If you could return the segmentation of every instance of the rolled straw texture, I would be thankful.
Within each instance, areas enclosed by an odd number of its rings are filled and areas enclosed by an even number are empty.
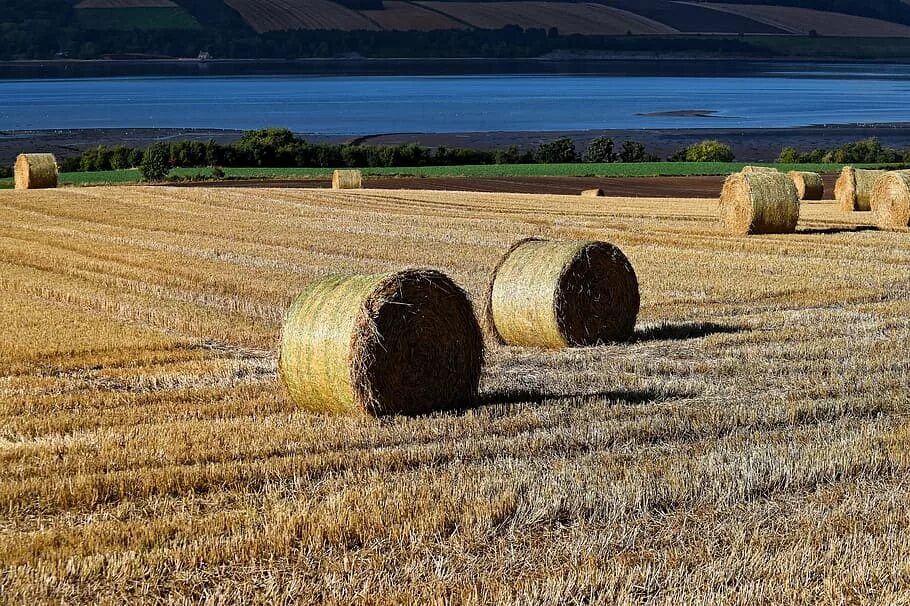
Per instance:
[[[844,166],[835,186],[835,197],[841,210],[845,212],[862,211],[870,211],[872,190],[878,178],[888,171],[876,170],[856,169],[851,166]]]
[[[801,171],[792,171],[787,173],[795,185],[800,200],[822,200],[824,196],[824,182],[822,178],[818,173]]]
[[[380,415],[397,414],[418,414],[472,405],[476,399],[484,352],[483,336],[467,294],[441,271],[414,269],[391,274],[328,278],[312,284],[302,292],[289,309],[283,329],[279,366],[282,379],[293,401],[302,408],[315,412]]]
[[[20,190],[35,189],[56,188],[58,184],[58,170],[54,154],[20,154],[17,158],[15,165],[15,189]]]
[[[362,189],[362,173],[358,170],[336,170],[333,172],[332,187],[334,189]]]
[[[509,345],[555,349],[571,346],[586,346],[629,339],[633,334],[640,303],[638,281],[632,265],[620,249],[610,243],[593,241],[573,242],[526,239],[515,244],[503,257],[493,272],[488,290],[486,308],[487,324],[497,341]]]
[[[906,230],[910,225],[910,171],[893,171],[881,176],[874,187],[871,199],[872,210],[877,224],[881,229],[896,230]]]
[[[719,205],[722,225],[728,233],[739,235],[759,234],[792,233],[795,229],[799,216],[799,201],[795,185],[787,175],[778,172],[776,174],[757,172],[755,173],[738,173],[728,176],[724,184]]]

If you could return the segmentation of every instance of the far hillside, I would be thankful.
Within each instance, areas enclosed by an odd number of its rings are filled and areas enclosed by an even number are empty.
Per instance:
[[[348,56],[403,57],[444,56],[533,57],[559,51],[703,54],[713,56],[802,56],[824,58],[901,58],[910,56],[910,5],[898,0],[863,2],[856,0],[776,0],[772,2],[689,2],[666,0],[605,0],[587,1],[533,0],[495,1],[399,0],[0,0],[0,59],[189,57],[240,58],[287,58]],[[850,38],[850,42],[834,42],[835,38]],[[875,39],[887,39],[881,43],[862,42]]]

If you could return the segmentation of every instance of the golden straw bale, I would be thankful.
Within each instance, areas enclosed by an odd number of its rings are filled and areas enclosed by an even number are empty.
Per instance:
[[[741,172],[746,173],[780,173],[777,169],[772,167],[756,166],[748,165],[744,166]]]
[[[484,352],[483,335],[467,294],[442,272],[413,269],[391,274],[326,278],[309,285],[298,297],[288,311],[282,333],[279,372],[291,398],[301,408],[315,412],[381,415],[394,414],[419,414],[471,405],[476,399]]]
[[[492,274],[487,294],[486,311],[487,326],[500,343],[512,345],[553,349],[571,346],[585,346],[627,340],[633,335],[640,304],[638,281],[632,265],[619,248],[606,242],[588,241],[548,241],[531,238],[516,243],[502,258]]]
[[[856,169],[851,166],[844,166],[835,186],[835,197],[841,210],[845,212],[860,211],[871,211],[871,193],[878,178],[887,172],[883,170],[874,170]]]
[[[54,154],[20,154],[17,158],[15,165],[15,189],[20,190],[35,189],[56,188],[58,184],[58,170]]]
[[[336,170],[333,172],[332,187],[334,189],[362,189],[362,173],[358,170]]]
[[[603,190],[599,188],[595,189],[590,189],[582,191],[581,194],[582,197],[603,197],[605,194]]]
[[[796,188],[792,181],[786,174],[780,173],[752,172],[754,173],[737,173],[728,176],[724,184],[720,199],[720,208],[721,222],[728,233],[740,235],[755,234],[792,233],[797,225],[800,205]]]
[[[883,229],[896,230],[906,230],[910,225],[910,171],[893,171],[881,176],[877,181],[871,196],[871,206],[878,226]]]
[[[792,171],[787,173],[796,187],[798,194],[800,200],[822,200],[824,196],[824,182],[822,178],[818,173],[801,171]]]

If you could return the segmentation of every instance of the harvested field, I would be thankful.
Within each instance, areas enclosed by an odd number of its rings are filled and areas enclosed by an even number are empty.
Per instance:
[[[425,31],[463,29],[468,27],[468,25],[439,13],[420,6],[415,3],[396,0],[387,0],[383,2],[384,9],[380,11],[368,11],[369,18],[385,30],[404,31],[414,30],[419,31]]]
[[[779,34],[788,33],[784,30],[743,16],[726,13],[701,6],[667,0],[599,0],[599,4],[621,9],[648,18],[685,33],[716,33]]]
[[[381,29],[374,21],[358,12],[344,7],[330,0],[225,0],[226,4],[238,12],[245,21],[258,33],[274,31],[318,29],[319,30],[336,30],[349,31]]]
[[[795,34],[807,34],[812,30],[823,36],[875,37],[910,37],[910,26],[877,19],[795,7],[734,4],[708,4],[700,3],[696,6],[714,8],[728,13],[746,17]]]
[[[900,603],[910,582],[910,242],[904,233],[879,232],[829,203],[806,204],[796,234],[743,238],[720,233],[716,199],[585,199],[569,196],[383,191],[130,187],[0,192],[0,596],[12,603],[65,602],[386,603]],[[490,345],[478,408],[450,414],[384,420],[314,416],[295,409],[278,386],[276,351],[284,312],[301,287],[333,272],[380,274],[416,264],[439,267],[481,303],[490,271],[510,244],[526,236],[613,241],[629,257],[638,276],[643,299],[634,341],[628,344],[550,352]]]
[[[569,3],[521,1],[506,2],[423,2],[419,4],[482,29],[498,29],[508,25],[516,25],[526,28],[544,28],[556,27],[561,34],[588,34],[621,35],[630,31],[634,34],[664,34],[677,32],[673,28],[625,10],[620,10],[593,3]]]

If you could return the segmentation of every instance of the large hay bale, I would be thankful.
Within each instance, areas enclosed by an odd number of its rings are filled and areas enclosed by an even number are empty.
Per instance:
[[[874,170],[856,169],[851,166],[844,166],[835,186],[835,197],[841,210],[845,212],[862,211],[871,211],[871,197],[872,191],[878,178],[887,172],[883,170]]]
[[[516,243],[505,255],[494,270],[487,293],[486,318],[488,327],[499,342],[511,345],[553,349],[571,346],[585,346],[628,340],[633,334],[640,303],[638,281],[632,265],[619,248],[606,242],[588,241],[548,241],[531,238]]]
[[[818,173],[801,171],[792,171],[787,173],[795,185],[800,200],[822,200],[824,195],[824,182],[822,178]]]
[[[581,194],[582,197],[603,197],[605,194],[603,190],[599,188],[595,189],[590,189],[582,191]]]
[[[310,285],[298,297],[289,309],[283,328],[279,364],[280,374],[292,399],[299,407],[315,412],[385,414],[418,414],[472,405],[476,398],[484,353],[483,336],[468,295],[441,271],[414,269],[391,274],[327,278]]]
[[[332,187],[334,189],[362,189],[362,173],[358,170],[336,170],[333,172]]]
[[[871,206],[878,226],[883,229],[896,230],[904,230],[910,227],[910,171],[892,171],[879,177],[873,189],[871,197]]]
[[[777,169],[772,167],[756,166],[748,165],[743,167],[741,171],[743,173],[780,173]]]
[[[791,179],[785,174],[778,172],[774,174],[762,172],[738,173],[727,176],[720,198],[720,209],[721,221],[727,232],[738,235],[757,234],[792,233],[798,222],[800,205],[796,188]]]
[[[54,154],[20,154],[17,158],[15,165],[15,189],[19,190],[53,188],[58,186],[58,169]]]

